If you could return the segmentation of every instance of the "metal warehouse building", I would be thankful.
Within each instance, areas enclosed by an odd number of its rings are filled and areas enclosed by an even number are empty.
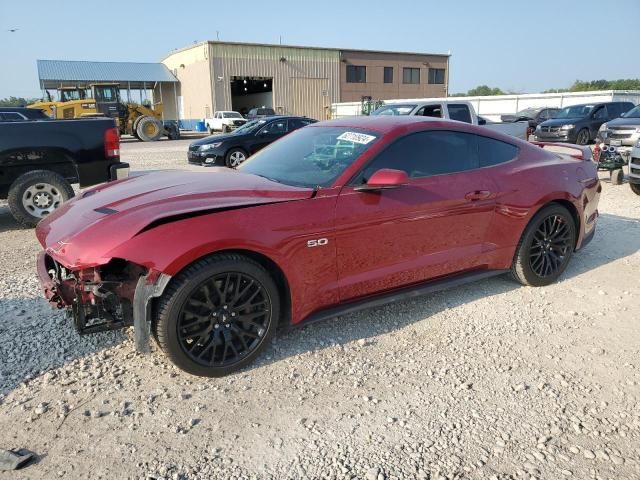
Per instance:
[[[197,121],[210,117],[217,110],[232,110],[244,112],[255,107],[272,107],[277,113],[303,115],[319,119],[329,118],[332,102],[359,101],[366,96],[377,100],[419,97],[442,97],[448,94],[449,55],[336,49],[279,45],[208,41],[172,52],[162,61],[180,81],[178,97],[179,116],[183,128],[192,128]]]

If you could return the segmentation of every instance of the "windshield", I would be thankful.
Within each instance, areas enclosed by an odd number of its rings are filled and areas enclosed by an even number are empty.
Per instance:
[[[236,112],[223,112],[223,118],[237,118],[241,119],[243,118],[242,115]]]
[[[378,140],[379,134],[366,130],[343,127],[308,127],[293,132],[255,154],[238,168],[243,172],[258,175],[283,184],[313,188],[331,185],[359,156]]]
[[[248,134],[264,125],[268,121],[263,119],[259,119],[257,120],[253,120],[246,123],[231,133],[233,134]]]
[[[563,108],[553,115],[553,119],[572,118],[582,118],[588,116],[594,106],[592,105],[576,105],[572,106]]]
[[[416,105],[387,105],[377,109],[370,114],[375,116],[379,115],[392,115],[390,116],[399,115],[409,115]]]
[[[622,115],[622,117],[627,118],[640,118],[640,104]]]

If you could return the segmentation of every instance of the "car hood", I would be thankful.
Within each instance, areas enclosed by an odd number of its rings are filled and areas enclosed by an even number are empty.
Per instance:
[[[232,133],[230,134],[212,135],[193,141],[189,146],[197,146],[226,141],[233,140],[231,141],[236,141],[246,136],[246,134],[236,134]]]
[[[139,175],[86,190],[56,210],[40,222],[36,229],[37,238],[50,255],[69,268],[74,269],[104,264],[110,259],[109,252],[156,222],[175,217],[179,219],[192,214],[206,214],[218,211],[273,203],[307,199],[313,195],[313,189],[288,186],[271,181],[261,177],[224,168],[214,168],[205,172],[163,171]]]
[[[540,124],[542,126],[551,126],[549,127],[561,126],[569,124],[573,124],[584,120],[584,117],[578,117],[574,118],[551,119],[545,121]]]
[[[610,127],[633,126],[640,126],[640,118],[632,117],[626,118],[621,117],[607,122],[607,126]]]

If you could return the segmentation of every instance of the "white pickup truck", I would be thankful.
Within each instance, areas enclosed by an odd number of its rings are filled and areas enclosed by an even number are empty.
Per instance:
[[[382,106],[371,113],[371,115],[412,115],[456,120],[476,125],[480,125],[507,135],[513,136],[527,141],[527,130],[529,125],[527,121],[503,123],[486,121],[483,117],[478,117],[471,103],[463,100],[458,101],[444,100],[434,100],[432,101],[401,101],[403,102],[388,101]]]
[[[210,134],[212,134],[217,131],[225,133],[232,131],[245,124],[247,121],[240,113],[233,111],[216,111],[212,118],[205,118],[204,123]]]

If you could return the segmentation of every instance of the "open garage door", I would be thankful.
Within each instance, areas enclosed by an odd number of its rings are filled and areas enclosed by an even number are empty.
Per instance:
[[[252,108],[265,107],[273,108],[273,79],[266,77],[239,77],[233,76],[230,81],[232,106],[233,110],[239,112],[244,115]]]

